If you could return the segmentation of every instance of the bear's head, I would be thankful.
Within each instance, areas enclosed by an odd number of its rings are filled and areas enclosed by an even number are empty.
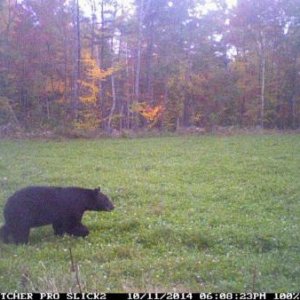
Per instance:
[[[101,192],[100,188],[97,188],[93,190],[92,191],[93,196],[91,200],[90,198],[88,210],[103,211],[111,211],[114,209],[114,205],[113,204],[107,196]]]

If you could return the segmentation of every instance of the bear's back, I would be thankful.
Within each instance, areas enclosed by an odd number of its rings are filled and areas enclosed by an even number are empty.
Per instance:
[[[59,190],[61,190],[61,188],[52,187],[34,186],[30,186],[25,188],[24,188],[15,192],[12,196],[8,198],[6,205],[6,207],[24,205],[28,205],[33,204],[36,206],[41,206],[45,205],[50,202],[55,202],[59,200]]]
[[[22,189],[13,194],[8,200],[4,208],[4,215],[7,222],[9,223],[15,219],[19,219],[20,218],[26,222],[30,222],[30,226],[40,226],[52,223],[52,222],[61,218],[67,214],[70,214],[79,205],[78,196],[81,192],[76,188],[64,188],[58,187],[36,186],[31,186]]]

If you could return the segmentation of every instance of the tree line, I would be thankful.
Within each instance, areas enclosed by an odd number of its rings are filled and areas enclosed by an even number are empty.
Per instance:
[[[17,126],[30,130],[38,128],[65,128],[98,129],[107,131],[128,129],[155,128],[162,130],[175,130],[181,127],[195,126],[209,128],[216,126],[259,127],[264,128],[297,129],[300,124],[300,0],[238,0],[234,7],[228,7],[225,0],[213,0],[207,7],[204,0],[134,0],[130,6],[116,0],[0,0],[0,126]]]

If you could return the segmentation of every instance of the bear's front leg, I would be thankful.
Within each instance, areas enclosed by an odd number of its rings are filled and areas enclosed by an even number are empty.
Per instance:
[[[66,231],[68,234],[80,237],[84,237],[88,235],[89,234],[89,230],[88,229],[85,225],[81,224],[78,224],[71,228]]]
[[[62,222],[56,222],[52,224],[53,230],[54,230],[54,234],[57,235],[62,236],[65,232],[64,227]]]

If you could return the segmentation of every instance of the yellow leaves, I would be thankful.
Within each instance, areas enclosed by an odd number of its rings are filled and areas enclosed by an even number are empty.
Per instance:
[[[76,95],[78,98],[76,118],[72,123],[75,128],[80,129],[96,129],[101,123],[99,102],[100,92],[100,82],[110,76],[120,68],[119,66],[102,70],[98,65],[97,61],[93,58],[88,50],[84,49],[82,52],[81,61],[81,67],[80,78],[77,82],[79,86],[75,86],[72,80],[72,68],[69,69],[69,72],[63,80],[60,80],[58,76],[54,74],[43,79],[40,84],[43,96],[47,97],[51,97],[51,99],[55,99],[56,103],[65,104],[65,102],[72,101],[72,97],[75,88],[78,88]]]
[[[95,103],[97,100],[97,95],[99,94],[99,90],[100,90],[98,86],[95,82],[89,82],[80,80],[79,82],[80,84],[80,88],[81,92],[80,101],[87,104],[90,103]]]
[[[84,76],[87,80],[91,80],[95,81],[98,80],[102,80],[109,76],[113,74],[114,70],[114,68],[108,68],[107,70],[103,70],[99,68],[96,61],[91,55],[88,50],[84,50],[82,56],[81,60],[82,64],[82,67],[84,71]]]
[[[155,122],[158,120],[162,113],[164,109],[162,105],[158,105],[153,107],[150,106],[144,102],[140,103],[136,103],[132,106],[132,110],[140,114],[149,122]]]
[[[202,122],[203,114],[200,112],[195,112],[195,113],[192,119],[192,123],[197,125],[200,124],[201,120]]]
[[[140,112],[144,118],[145,117],[148,121],[152,122],[156,120],[160,115],[163,110],[163,107],[160,105],[159,105],[152,108],[151,107],[147,107]]]
[[[51,78],[47,78],[45,86],[45,88],[44,88],[46,93],[55,93],[64,94],[65,90],[65,83],[62,81],[55,80]]]
[[[80,102],[88,104],[95,103],[97,102],[97,98],[99,94],[100,89],[99,88],[99,81],[104,79],[109,76],[115,71],[113,67],[106,70],[100,69],[96,61],[87,50],[84,50],[81,58],[83,74],[82,73],[84,79],[79,81],[80,85]]]
[[[95,129],[99,126],[101,122],[99,114],[99,108],[97,104],[99,98],[100,86],[100,81],[104,80],[115,72],[117,68],[110,68],[106,70],[102,70],[98,65],[96,60],[93,58],[88,50],[83,50],[81,61],[81,67],[82,71],[81,74],[82,79],[78,81],[79,83],[79,94],[80,108],[78,114],[78,118],[74,124],[75,127],[79,129],[83,129],[87,130],[91,129]]]
[[[9,98],[0,96],[0,125],[11,124],[19,126],[18,125],[18,121],[16,117],[13,109],[10,103],[11,100]]]
[[[98,115],[100,115],[99,114],[95,105],[90,105],[90,106],[83,108],[80,112],[77,120],[73,122],[74,127],[78,129],[85,130],[89,130],[98,128],[101,122],[101,121]]]
[[[237,80],[236,84],[239,89],[240,90],[244,92],[252,92],[250,91],[254,89],[259,87],[257,87],[258,82],[256,79],[258,75],[255,69],[255,63],[251,61],[245,61],[240,59],[236,59],[232,64],[231,67],[235,74],[236,74]]]
[[[190,93],[195,96],[203,95],[204,90],[208,90],[208,85],[211,84],[210,80],[212,76],[212,75],[208,73],[200,73],[198,74],[194,74],[190,76],[190,80],[187,83],[187,88],[189,92]]]

